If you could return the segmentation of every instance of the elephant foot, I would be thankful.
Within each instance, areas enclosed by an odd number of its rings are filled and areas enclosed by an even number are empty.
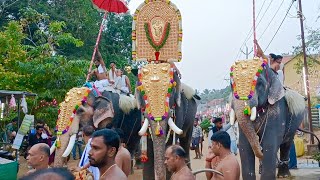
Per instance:
[[[278,166],[278,172],[277,177],[280,178],[286,178],[291,176],[289,169],[288,163],[286,162],[280,162]]]

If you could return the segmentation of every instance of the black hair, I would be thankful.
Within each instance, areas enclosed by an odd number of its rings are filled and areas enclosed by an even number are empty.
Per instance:
[[[116,148],[116,152],[117,152],[120,144],[120,138],[116,131],[111,129],[104,129],[96,131],[95,131],[92,136],[94,139],[94,137],[98,137],[102,136],[104,140],[104,144],[108,147],[114,147]]]
[[[211,138],[211,141],[217,142],[221,143],[224,148],[229,149],[230,149],[231,143],[230,137],[228,133],[224,131],[219,131],[215,133],[214,132]]]
[[[37,125],[36,128],[36,130],[40,130],[38,129],[43,128],[43,126],[39,125]]]
[[[169,147],[172,149],[172,154],[174,154],[180,157],[185,159],[186,157],[187,159],[187,155],[185,151],[181,146],[177,145],[173,145]]]
[[[18,117],[14,117],[11,121],[13,122],[17,122],[18,121]]]
[[[91,137],[94,132],[94,130],[93,126],[89,125],[85,125],[87,126],[84,126],[82,130],[84,135],[87,136]]]
[[[215,123],[220,122],[222,122],[222,118],[218,117],[216,118],[215,118],[213,122]]]
[[[50,154],[50,148],[47,144],[43,143],[43,145],[39,146],[39,150],[46,154],[49,158]]]
[[[30,174],[19,179],[20,180],[38,180],[43,179],[47,176],[52,176],[50,175],[55,174],[59,176],[60,176],[61,180],[74,180],[75,178],[73,174],[66,168],[57,168],[53,167],[55,168],[50,168],[38,170],[33,173]]]
[[[123,130],[119,128],[115,128],[114,130],[116,131],[119,136],[122,143],[123,143],[124,139],[124,134]]]
[[[114,61],[110,61],[110,64],[114,63],[116,66],[116,62]]]
[[[283,56],[279,55],[277,55],[276,58],[276,60],[281,59],[283,59]]]
[[[272,53],[268,54],[271,55],[269,56],[275,60],[277,57],[278,56]]]

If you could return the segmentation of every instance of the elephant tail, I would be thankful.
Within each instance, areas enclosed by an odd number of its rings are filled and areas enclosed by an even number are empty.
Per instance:
[[[305,130],[304,130],[300,128],[298,128],[298,130],[303,132],[306,133],[310,134],[316,138],[318,142],[318,149],[320,152],[320,141],[318,137],[312,132]]]

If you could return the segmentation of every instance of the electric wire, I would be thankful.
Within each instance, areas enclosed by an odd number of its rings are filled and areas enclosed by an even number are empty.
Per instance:
[[[270,21],[265,29],[260,36],[259,40],[260,40],[266,31],[269,27],[276,16],[282,6],[284,2],[284,0],[282,0],[282,1],[276,12]]]
[[[240,47],[236,57],[235,59],[238,59],[241,54],[241,49],[248,41],[251,36],[252,36],[253,32],[252,33],[253,27],[251,27],[251,28],[247,35],[246,36],[245,40],[244,41]],[[258,19],[259,16],[262,11],[263,8],[265,4],[266,0],[264,0],[264,2],[262,4],[261,8],[259,10],[256,18]],[[268,10],[270,6],[273,1],[274,0],[271,0],[267,8],[267,9],[263,15],[263,16],[260,20],[259,22],[261,21],[265,14],[267,10]]]
[[[295,0],[292,0],[292,1],[283,19],[276,32],[267,46],[264,51],[265,53],[266,51],[270,45],[280,29],[286,18]]]

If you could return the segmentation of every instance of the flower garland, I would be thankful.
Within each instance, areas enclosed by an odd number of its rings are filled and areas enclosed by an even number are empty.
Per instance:
[[[170,73],[170,79],[167,92],[165,104],[165,111],[162,117],[154,117],[152,114],[150,106],[148,99],[148,97],[144,89],[142,82],[142,75],[141,70],[139,70],[138,77],[139,80],[137,88],[141,93],[145,102],[145,110],[149,119],[157,122],[157,126],[155,132],[156,135],[159,136],[163,135],[163,131],[161,126],[160,126],[159,122],[168,118],[169,114],[169,101],[172,91],[173,87],[177,86],[176,85],[176,83],[173,78],[174,70],[173,72],[173,67],[171,64]]]
[[[165,31],[162,36],[159,42],[160,43],[157,43],[155,42],[151,33],[150,23],[146,23],[145,22],[144,27],[149,44],[158,52],[165,44],[169,36],[171,25],[170,27],[170,23],[167,23],[164,28],[165,30]]]
[[[230,67],[232,68],[229,70],[231,70],[230,75],[232,88],[234,93],[234,97],[237,99],[242,100],[250,100],[254,95],[255,88],[257,83],[257,80],[260,75],[267,64],[268,63],[267,60],[263,60],[263,62],[261,66],[259,68],[252,82],[251,89],[251,91],[250,91],[248,96],[239,96],[237,90],[236,85],[234,79],[233,70],[234,72],[234,67]]]
[[[60,119],[60,114],[61,110],[60,109],[61,107],[59,106],[58,114],[58,118],[55,133],[56,131],[57,137],[58,135],[57,140],[56,147],[60,148],[59,147],[61,146],[61,142],[60,141],[59,136],[65,134],[69,130],[74,118],[76,114],[77,109],[83,104],[87,102],[87,98],[89,94],[91,91],[92,90],[88,89],[85,94],[83,98],[80,102],[76,104],[72,112],[72,114],[70,118],[69,117],[69,121],[65,129],[61,131],[61,129],[59,132],[59,123],[58,123]]]

